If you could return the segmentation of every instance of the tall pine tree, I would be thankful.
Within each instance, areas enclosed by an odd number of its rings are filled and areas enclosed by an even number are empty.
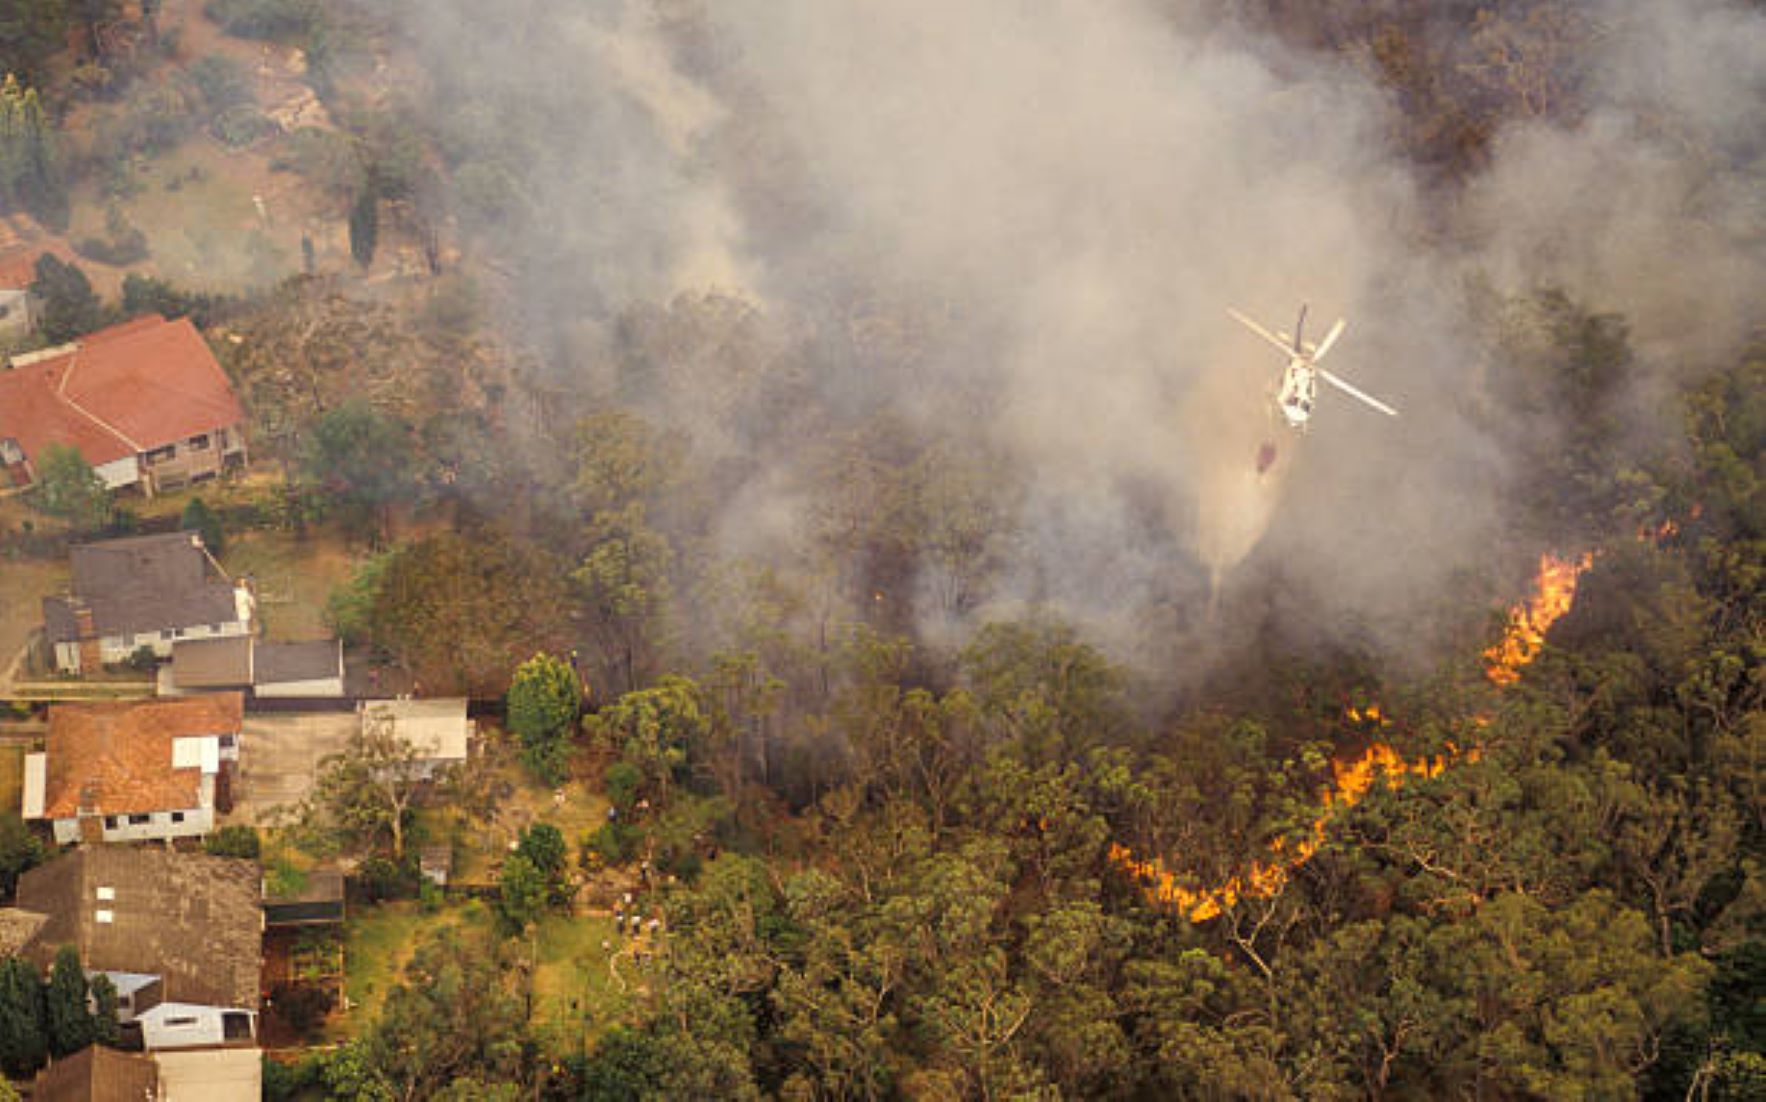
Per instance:
[[[57,954],[51,969],[45,996],[46,1018],[50,1053],[57,1057],[66,1056],[90,1045],[96,1038],[93,1016],[88,1007],[88,987],[78,950],[73,945],[63,945]]]
[[[0,961],[0,1073],[17,1078],[28,1077],[41,1067],[47,1055],[48,1047],[42,1024],[44,1009],[43,984],[35,968],[21,958],[11,957]]]

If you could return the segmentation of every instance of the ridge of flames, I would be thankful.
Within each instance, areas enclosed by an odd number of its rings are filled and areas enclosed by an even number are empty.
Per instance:
[[[1579,578],[1592,564],[1593,552],[1587,552],[1574,561],[1547,554],[1541,557],[1533,598],[1511,609],[1502,640],[1483,652],[1488,680],[1501,688],[1519,681],[1520,669],[1535,659],[1543,646],[1545,634],[1554,622],[1568,612],[1573,602]]]
[[[1255,862],[1245,871],[1216,886],[1191,889],[1158,857],[1140,859],[1127,847],[1112,841],[1107,854],[1107,861],[1140,883],[1148,902],[1171,907],[1196,924],[1212,919],[1242,898],[1268,898],[1283,890],[1292,872],[1311,858],[1323,843],[1327,826],[1333,816],[1358,804],[1379,780],[1397,787],[1409,777],[1433,778],[1456,760],[1476,761],[1480,753],[1475,746],[1462,752],[1449,743],[1443,755],[1408,762],[1390,745],[1376,740],[1357,758],[1332,760],[1332,783],[1321,791],[1322,809],[1305,833],[1294,839],[1285,836],[1270,843],[1271,860]],[[1592,552],[1574,560],[1542,555],[1533,597],[1511,608],[1503,639],[1483,653],[1487,678],[1501,688],[1518,681],[1521,669],[1539,654],[1549,627],[1571,609],[1580,575],[1593,563]],[[1351,722],[1383,728],[1391,724],[1376,702],[1364,709],[1348,708],[1345,715]]]

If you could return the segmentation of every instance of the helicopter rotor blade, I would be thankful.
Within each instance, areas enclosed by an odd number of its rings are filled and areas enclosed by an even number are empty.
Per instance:
[[[1315,363],[1324,357],[1346,328],[1346,320],[1339,319],[1320,343],[1311,352],[1311,359]]]
[[[1360,390],[1326,370],[1321,368],[1315,368],[1316,373],[1327,382],[1355,398],[1390,416],[1396,417],[1400,414],[1396,409]]]
[[[1268,342],[1283,352],[1283,354],[1290,357],[1294,355],[1288,344],[1251,319],[1235,310],[1228,309],[1229,315]]]
[[[1292,352],[1297,358],[1305,355],[1304,350],[1303,335],[1304,323],[1307,312],[1307,304],[1303,303],[1300,308],[1294,336]]]

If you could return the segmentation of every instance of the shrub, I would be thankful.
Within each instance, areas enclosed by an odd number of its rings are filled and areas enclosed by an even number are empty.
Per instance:
[[[621,760],[608,767],[604,775],[603,784],[604,790],[611,803],[623,813],[630,811],[635,802],[637,792],[643,780],[641,770],[631,762]]]
[[[336,998],[333,991],[321,985],[282,983],[272,990],[271,997],[278,1016],[304,1038],[311,1039],[335,1004]]]
[[[629,860],[635,849],[639,834],[635,829],[617,821],[611,821],[603,824],[587,838],[586,849],[600,856],[607,864],[621,864]]]
[[[261,855],[261,841],[255,828],[245,825],[228,825],[208,836],[203,844],[205,849],[210,855],[255,859]]]
[[[242,148],[277,131],[277,124],[251,105],[238,105],[221,113],[211,123],[209,130],[217,139],[232,148]]]
[[[316,0],[210,0],[204,7],[205,14],[228,33],[237,37],[274,40],[287,40],[309,35],[319,27],[320,13]]]
[[[237,105],[250,103],[253,98],[250,76],[245,67],[233,59],[223,55],[210,55],[197,60],[188,71],[210,112],[218,115]]]
[[[221,555],[224,544],[224,531],[219,517],[203,501],[199,495],[191,498],[182,512],[180,524],[181,530],[197,532],[210,553],[217,556]]]
[[[285,1063],[267,1056],[263,1060],[262,1097],[268,1102],[289,1102],[302,1097],[311,1089],[321,1086],[324,1053],[310,1053],[294,1063]]]
[[[363,861],[356,874],[358,882],[370,901],[377,902],[390,899],[412,898],[417,894],[420,877],[415,862],[408,858],[402,864],[378,855]]]
[[[143,232],[134,227],[129,227],[121,236],[107,238],[88,237],[77,240],[73,245],[75,251],[85,258],[114,266],[125,266],[146,259],[149,255],[147,240]]]

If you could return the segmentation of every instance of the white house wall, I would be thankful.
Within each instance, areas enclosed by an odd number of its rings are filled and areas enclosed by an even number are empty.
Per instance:
[[[222,1045],[226,1042],[224,1015],[228,1013],[244,1013],[253,1019],[252,1032],[255,1037],[255,1012],[198,1004],[163,1002],[135,1016],[141,1028],[144,1048],[150,1050]]]
[[[147,822],[133,823],[128,815],[107,816],[101,837],[104,842],[131,842],[201,836],[214,830],[214,814],[210,808],[196,808],[178,812],[164,811],[147,813]],[[53,833],[56,843],[64,845],[81,841],[80,821],[77,817],[53,820]],[[182,815],[182,821],[173,821],[174,814]],[[115,826],[108,825],[114,820]]]
[[[157,658],[170,658],[175,641],[247,635],[250,625],[236,620],[218,624],[197,624],[154,632],[117,636],[106,636],[100,639],[101,660],[107,664],[119,664],[128,661],[141,646],[150,646]],[[60,663],[63,647],[69,648],[77,665],[77,644],[57,644],[57,656]]]
[[[264,698],[337,698],[345,695],[342,677],[331,678],[258,684],[254,686],[254,695]]]
[[[94,471],[104,482],[107,488],[113,490],[132,485],[140,481],[140,469],[136,456],[130,456],[95,466]]]

